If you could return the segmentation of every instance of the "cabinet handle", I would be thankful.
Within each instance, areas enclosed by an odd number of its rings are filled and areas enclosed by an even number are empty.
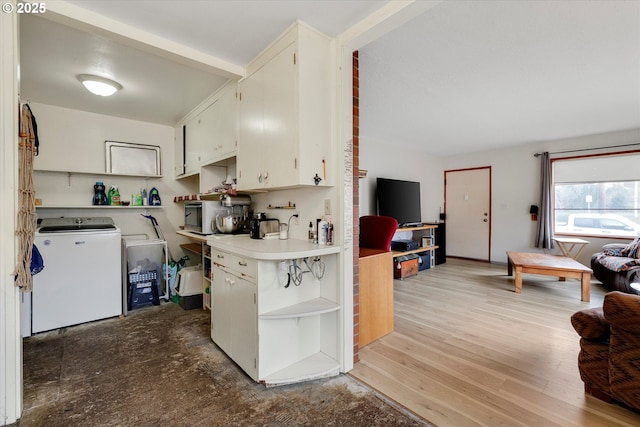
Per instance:
[[[220,254],[218,254],[217,257],[219,259],[224,259],[224,256]]]
[[[238,261],[238,264],[241,266],[246,267],[248,265],[246,261]]]

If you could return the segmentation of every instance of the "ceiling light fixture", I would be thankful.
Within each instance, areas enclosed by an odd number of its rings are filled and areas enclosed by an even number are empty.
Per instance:
[[[123,87],[120,84],[112,80],[97,76],[85,74],[77,75],[78,80],[84,85],[86,89],[96,95],[103,96],[111,96]]]

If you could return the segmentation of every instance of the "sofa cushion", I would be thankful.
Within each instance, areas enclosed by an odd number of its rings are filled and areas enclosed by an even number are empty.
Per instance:
[[[631,269],[640,265],[640,259],[622,256],[609,256],[603,253],[597,256],[597,261],[602,265],[608,269],[612,271],[619,272],[627,271]]]

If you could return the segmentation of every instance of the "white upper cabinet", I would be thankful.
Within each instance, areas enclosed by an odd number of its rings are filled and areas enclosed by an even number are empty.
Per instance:
[[[214,134],[216,125],[217,113],[216,105],[218,101],[214,100],[212,104],[208,105],[203,111],[190,120],[186,122],[185,147],[185,173],[189,174],[198,171],[201,165],[209,163],[213,160]]]
[[[332,91],[331,77],[332,43],[328,37],[300,23],[296,24],[251,63],[248,68],[248,77],[239,83],[239,119],[237,168],[238,188],[242,190],[273,189],[309,186],[333,186],[332,150],[334,146],[333,139],[333,125],[331,113]]]
[[[237,124],[238,112],[236,83],[231,82],[209,98],[199,107],[194,110],[176,129],[176,154],[183,153],[180,158],[176,155],[176,177],[182,174],[191,175],[199,172],[201,167],[213,163],[233,157],[237,154]]]
[[[238,112],[237,89],[237,84],[230,84],[222,92],[218,101],[214,104],[217,111],[217,125],[214,130],[213,156],[215,161],[221,160],[235,156],[237,153]]]

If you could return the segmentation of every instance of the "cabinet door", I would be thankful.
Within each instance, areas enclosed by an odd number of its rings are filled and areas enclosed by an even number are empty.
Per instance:
[[[264,118],[263,113],[263,73],[262,68],[239,83],[239,137],[237,163],[237,169],[238,189],[245,190],[258,189],[264,186],[262,177],[264,164],[265,148],[262,143]]]
[[[256,285],[242,278],[228,274],[231,286],[231,304],[232,310],[231,314],[232,358],[241,368],[255,380],[257,380],[257,302]]]
[[[215,154],[214,148],[215,144],[215,138],[219,124],[220,117],[219,116],[219,102],[216,100],[201,113],[198,120],[198,139],[196,143],[197,157],[198,166],[208,164],[213,162]]]
[[[176,127],[175,132],[175,149],[174,166],[174,170],[175,176],[179,176],[185,174],[185,154],[184,135],[186,128],[183,124],[182,126]]]
[[[263,66],[264,78],[264,133],[266,170],[268,175],[264,187],[281,187],[298,184],[298,148],[297,91],[297,79],[295,53],[295,44],[291,44]]]
[[[215,133],[214,148],[214,156],[216,160],[220,160],[232,157],[237,154],[237,137],[238,105],[236,94],[236,85],[231,85],[225,89],[218,101],[218,115],[217,128]]]
[[[232,355],[232,317],[231,319],[232,307],[231,288],[230,279],[224,271],[219,268],[214,268],[212,272],[211,307],[211,338],[222,350],[230,356]]]
[[[186,123],[185,140],[185,172],[188,173],[198,172],[201,165],[207,164],[212,162],[214,157],[214,135],[218,126],[218,108],[216,100],[199,114],[195,117]]]
[[[186,122],[184,132],[184,164],[185,173],[192,173],[198,170],[199,163],[198,154],[198,146],[200,137],[199,134],[200,130],[199,121],[199,116]]]

